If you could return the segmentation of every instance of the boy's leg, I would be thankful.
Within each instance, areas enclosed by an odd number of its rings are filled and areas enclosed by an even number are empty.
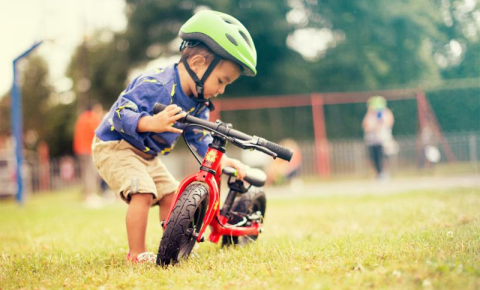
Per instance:
[[[159,213],[160,221],[164,221],[168,217],[170,206],[173,201],[175,193],[179,185],[179,183],[168,170],[161,160],[158,156],[150,165],[149,170],[150,175],[153,179],[156,185],[157,193],[157,199],[155,199],[154,203],[159,206]]]
[[[129,204],[126,215],[126,223],[127,235],[129,246],[129,257],[133,259],[142,253],[146,252],[145,240],[148,218],[148,213],[153,201],[154,195],[157,199],[157,192],[156,185],[149,173],[148,166],[151,161],[145,159],[138,154],[137,150],[125,140],[103,142],[96,136],[92,146],[92,150],[96,166],[100,174],[114,192],[119,193],[120,197]]]
[[[144,194],[138,193],[131,195],[131,200],[129,204],[126,216],[126,222],[127,232],[129,247],[129,253],[131,257],[135,257],[141,253],[146,252],[146,247],[145,240],[149,209],[150,209],[152,200],[152,194]]]
[[[174,196],[174,192],[171,192],[171,193],[164,196],[159,202],[159,209],[160,221],[165,221],[168,216],[171,204],[173,201]]]

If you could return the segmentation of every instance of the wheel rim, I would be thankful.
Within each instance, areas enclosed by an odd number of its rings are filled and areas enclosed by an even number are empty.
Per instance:
[[[198,233],[201,228],[206,209],[203,202],[202,202],[196,210],[193,218],[186,233],[183,238],[180,244],[180,248],[178,256],[181,259],[187,258],[190,254],[195,244]]]
[[[193,228],[191,232],[189,228],[189,232],[188,236],[185,236],[181,243],[180,248],[179,255],[178,255],[180,259],[183,259],[187,257],[191,252],[195,244],[195,240]]]
[[[258,235],[249,235],[251,236],[246,235],[244,236],[242,236],[238,237],[238,244],[243,245],[245,245],[253,241],[255,241],[258,237]],[[254,204],[253,204],[251,209],[249,212],[250,214],[255,213],[258,211],[260,211],[262,216],[262,220],[265,213],[265,209],[262,206],[259,200],[255,200]]]

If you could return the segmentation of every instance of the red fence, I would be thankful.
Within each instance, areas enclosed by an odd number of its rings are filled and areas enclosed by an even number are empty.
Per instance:
[[[324,106],[329,105],[360,103],[365,103],[371,96],[380,95],[384,97],[389,101],[412,99],[417,99],[417,113],[420,125],[419,132],[426,126],[431,127],[436,138],[441,141],[441,144],[449,161],[454,161],[455,157],[452,152],[448,143],[445,138],[425,95],[421,90],[413,89],[402,89],[400,90],[391,90],[359,92],[333,93],[316,93],[300,95],[268,96],[231,99],[223,99],[215,101],[216,109],[211,116],[212,120],[220,119],[222,112],[231,111],[262,109],[304,107],[311,107],[312,111],[313,133],[315,140],[315,170],[320,177],[329,177],[331,169],[330,166],[330,161],[329,145],[325,122]],[[417,149],[419,153],[422,147],[418,145]]]

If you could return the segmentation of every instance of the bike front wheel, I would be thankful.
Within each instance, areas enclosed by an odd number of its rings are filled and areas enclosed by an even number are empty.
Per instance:
[[[203,222],[208,205],[208,190],[204,183],[195,182],[187,186],[176,203],[165,228],[160,244],[157,256],[157,265],[165,266],[178,263],[182,259],[184,260],[188,258],[194,246]]]

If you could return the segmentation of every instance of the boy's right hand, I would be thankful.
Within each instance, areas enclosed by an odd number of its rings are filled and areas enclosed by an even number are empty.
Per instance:
[[[161,112],[155,115],[151,116],[145,116],[140,119],[137,126],[137,132],[152,132],[159,133],[163,132],[182,133],[182,130],[173,127],[174,123],[180,119],[185,117],[187,113],[183,113],[176,115],[177,113],[181,112],[182,109],[176,105],[173,104],[168,106]]]

